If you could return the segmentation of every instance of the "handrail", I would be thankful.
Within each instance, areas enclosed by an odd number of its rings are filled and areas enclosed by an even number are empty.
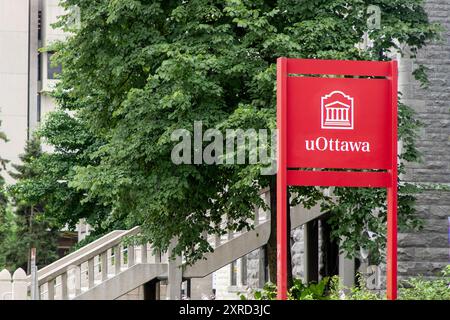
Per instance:
[[[76,255],[71,259],[69,259],[70,254],[67,259],[56,268],[52,269],[38,277],[38,284],[39,286],[67,272],[70,267],[75,265],[79,265],[86,262],[91,259],[100,254],[120,244],[124,237],[135,235],[140,232],[140,227],[138,226],[126,231],[119,234],[98,246],[90,246],[91,250],[85,250],[85,253],[81,256]]]
[[[38,285],[42,290],[47,282],[47,294],[50,300],[56,297],[55,288],[63,285],[61,296],[65,299],[69,296],[67,285],[69,271],[74,267],[80,267],[87,262],[86,275],[81,276],[87,283],[89,290],[99,285],[97,281],[95,269],[101,264],[100,283],[106,283],[112,279],[109,275],[109,266],[108,262],[111,257],[107,253],[109,249],[120,247],[125,237],[136,235],[141,232],[141,228],[137,226],[129,230],[117,230],[110,233],[40,270],[38,274]],[[270,212],[256,208],[253,220],[255,229],[247,232],[229,232],[223,235],[213,234],[205,235],[206,239],[210,242],[217,251],[206,255],[206,261],[201,261],[191,266],[184,265],[184,276],[188,278],[201,277],[211,272],[245,254],[266,243],[270,233]],[[308,210],[299,205],[291,209],[291,228],[301,225],[322,215],[318,206]],[[121,268],[122,263],[121,258],[123,254],[122,249],[118,252],[114,251],[115,266],[113,274],[116,276],[123,273],[128,268],[136,267],[135,252],[133,244],[127,248],[131,250],[125,268]],[[148,265],[146,244],[141,249],[142,255],[140,259],[142,265]],[[264,200],[267,204],[269,198],[268,189],[261,190],[260,196],[266,195]],[[81,294],[81,281],[75,289],[75,295]],[[160,259],[155,258],[155,264],[162,266],[168,263],[161,263]],[[54,280],[61,276],[61,281],[58,285]],[[94,260],[97,256],[101,256],[101,262]],[[29,284],[31,277],[26,277]]]
[[[38,278],[44,274],[50,273],[53,269],[57,269],[60,265],[64,264],[66,261],[75,259],[77,257],[82,256],[87,252],[91,250],[95,247],[102,243],[105,243],[111,239],[116,237],[121,234],[127,232],[127,230],[115,230],[111,232],[92,242],[73,252],[44,267],[38,271]],[[31,275],[27,276],[27,282],[31,281]]]
[[[230,239],[216,247],[213,252],[206,253],[203,259],[198,261],[192,265],[188,265],[184,264],[184,271],[183,276],[187,278],[202,278],[237,259],[262,246],[269,240],[270,232],[270,219],[268,219],[254,227],[254,229],[241,234],[234,238]],[[291,230],[292,230],[325,214],[320,209],[320,204],[307,210],[299,205],[291,209]]]

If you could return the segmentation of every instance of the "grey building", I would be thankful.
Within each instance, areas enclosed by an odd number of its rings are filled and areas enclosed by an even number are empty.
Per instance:
[[[65,12],[58,5],[59,0],[1,0],[0,5],[0,116],[2,120],[2,128],[10,141],[6,143],[0,142],[0,148],[3,157],[10,161],[10,165],[19,161],[18,155],[23,152],[24,146],[32,131],[36,128],[47,112],[54,109],[54,103],[48,93],[52,90],[56,80],[56,75],[60,68],[53,66],[50,62],[51,52],[40,52],[39,49],[47,46],[56,40],[64,39],[65,35],[59,30],[51,28],[51,24],[57,21],[57,17]],[[12,182],[11,178],[3,171],[7,182]]]
[[[450,0],[427,0],[425,6],[431,21],[440,23],[444,28],[441,42],[430,44],[418,54],[418,62],[425,65],[428,69],[430,84],[428,88],[420,88],[419,84],[410,77],[401,77],[400,88],[404,95],[404,102],[413,107],[417,113],[418,119],[423,123],[423,127],[418,138],[418,146],[423,156],[423,162],[418,164],[408,164],[405,180],[427,184],[438,183],[449,186],[450,182]],[[399,235],[399,273],[400,277],[419,274],[432,277],[440,269],[450,263],[449,251],[450,247],[449,237],[450,209],[450,191],[426,191],[418,196],[417,210],[425,222],[424,230],[417,233],[408,233]],[[411,61],[404,59],[401,64],[400,72],[404,72],[409,75],[414,67]]]

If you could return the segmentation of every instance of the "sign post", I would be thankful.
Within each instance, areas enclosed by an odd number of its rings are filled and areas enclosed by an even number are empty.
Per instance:
[[[279,58],[277,62],[277,112],[278,146],[277,201],[277,277],[278,299],[287,300],[287,232],[287,186],[323,186],[387,188],[388,215],[387,220],[387,299],[396,299],[397,295],[397,62],[351,61]]]
[[[36,248],[31,248],[31,264],[31,289],[30,287],[31,293],[31,300],[39,300],[39,292],[37,275],[36,256]]]

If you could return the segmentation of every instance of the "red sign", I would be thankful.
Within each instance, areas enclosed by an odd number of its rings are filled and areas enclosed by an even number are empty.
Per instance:
[[[295,168],[340,168],[361,169],[365,168],[382,169],[387,169],[391,167],[390,147],[391,131],[391,108],[386,108],[390,103],[390,95],[389,80],[352,79],[289,77],[287,81],[287,144],[287,166]]]
[[[396,250],[397,178],[397,61],[385,62],[363,61],[345,61],[279,58],[277,64],[277,123],[279,132],[278,151],[277,197],[278,259],[278,293],[280,299],[286,299],[287,288],[286,265],[287,252],[286,235],[286,207],[287,189],[288,185],[311,186],[384,187],[388,188],[388,242],[387,273],[387,294],[390,299],[396,299]],[[347,169],[338,171],[328,169]]]

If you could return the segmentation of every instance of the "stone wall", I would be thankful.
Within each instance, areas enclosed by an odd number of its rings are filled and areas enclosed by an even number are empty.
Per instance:
[[[304,237],[303,226],[300,227],[295,229],[291,233],[291,238],[293,243],[291,248],[292,260],[292,272],[294,278],[304,278]]]
[[[246,256],[247,260],[247,284],[249,288],[259,288],[263,286],[265,281],[264,260],[264,253],[263,249],[257,249],[250,253]]]
[[[416,67],[409,59],[402,60],[400,66],[400,89],[404,95],[404,102],[414,108],[417,113],[418,119],[424,124],[418,139],[418,147],[423,156],[423,162],[418,164],[408,164],[405,179],[409,181],[424,183],[437,183],[450,184],[450,15],[450,0],[427,0],[425,6],[431,21],[440,23],[445,29],[441,42],[428,45],[425,49],[421,50],[418,56],[418,63],[424,64],[429,70],[428,74],[430,82],[428,89],[420,88],[419,84],[407,75]],[[424,219],[425,227],[421,232],[399,234],[399,276],[402,277],[420,274],[427,276],[435,275],[437,271],[449,263],[448,217],[450,216],[450,192],[440,191],[427,191],[418,196],[417,208],[419,216]]]
[[[399,278],[414,275],[434,276],[440,270],[449,263],[448,215],[450,216],[450,192],[426,192],[419,196],[417,207],[419,216],[424,219],[425,225],[423,230],[419,232],[399,234],[399,266]]]

